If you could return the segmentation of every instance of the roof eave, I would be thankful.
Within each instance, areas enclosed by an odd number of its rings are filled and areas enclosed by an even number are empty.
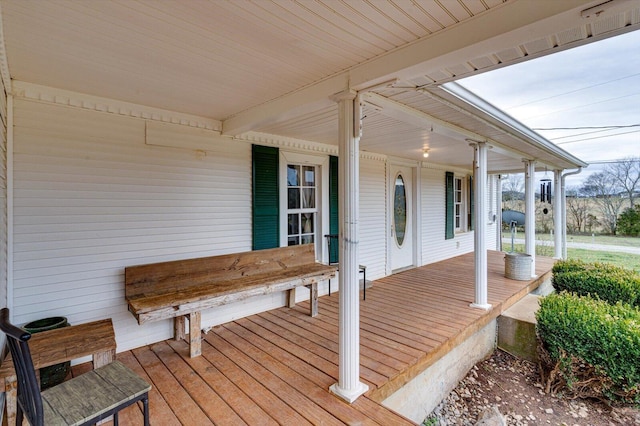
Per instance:
[[[568,168],[588,167],[588,164],[554,144],[522,123],[479,96],[470,91],[463,86],[455,82],[450,82],[439,86],[442,90],[464,102],[479,113],[486,115],[499,122],[504,129],[513,135],[542,150],[572,165]]]

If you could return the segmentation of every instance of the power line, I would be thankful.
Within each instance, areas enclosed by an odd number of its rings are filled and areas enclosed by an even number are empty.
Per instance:
[[[539,102],[574,93],[582,91],[588,89],[604,85],[614,82],[622,80],[640,75],[640,73],[637,73],[626,76],[587,86],[574,90],[554,95],[524,103],[517,105],[511,106],[505,109],[513,109]]]
[[[571,143],[587,141],[592,140],[605,138],[609,138],[626,134],[628,134],[640,132],[640,130],[634,130],[625,132],[619,133],[617,133],[613,135],[606,135],[580,139],[569,141],[557,142],[556,145],[568,144]],[[552,141],[555,139],[549,139]]]
[[[631,125],[622,125],[600,126],[592,126],[570,127],[564,127],[542,128],[534,128],[531,130],[566,130],[599,129],[614,129],[621,128],[640,127],[640,124],[633,124]]]

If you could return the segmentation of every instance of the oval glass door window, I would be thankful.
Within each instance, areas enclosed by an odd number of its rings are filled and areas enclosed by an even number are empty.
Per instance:
[[[394,212],[395,238],[398,246],[402,246],[405,238],[406,227],[407,211],[406,192],[404,180],[401,174],[397,175],[395,182]]]

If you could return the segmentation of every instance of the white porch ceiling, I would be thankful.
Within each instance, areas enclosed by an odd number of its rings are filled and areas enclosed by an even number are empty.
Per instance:
[[[434,162],[469,167],[472,150],[460,150],[468,131],[513,149],[513,155],[490,154],[490,165],[495,171],[521,167],[520,154],[542,159],[544,153],[482,121],[456,110],[465,106],[437,88],[437,84],[640,28],[640,3],[636,0],[610,0],[602,13],[583,17],[580,12],[604,1],[568,0],[545,2],[530,0],[458,0],[428,1],[406,0],[191,1],[167,0],[59,0],[0,0],[6,66],[12,79],[25,82],[219,120],[225,133],[238,134],[249,130],[337,145],[337,110],[328,97],[348,87],[360,90],[388,80],[395,80],[394,87],[376,91],[378,95],[403,104],[415,112],[452,123],[452,127],[465,130],[458,137],[430,131],[430,127],[403,120],[370,105],[365,108],[364,134],[361,149],[416,160],[421,159],[422,148],[429,145]],[[428,95],[436,95],[450,102],[448,106]],[[554,156],[548,153],[544,161],[552,162]],[[571,161],[556,165],[572,167]]]

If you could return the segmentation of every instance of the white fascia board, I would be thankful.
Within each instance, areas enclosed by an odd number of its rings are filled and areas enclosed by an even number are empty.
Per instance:
[[[350,86],[357,90],[394,78],[404,80],[423,75],[430,71],[461,63],[477,57],[510,48],[518,44],[541,38],[576,25],[576,20],[580,20],[580,11],[593,2],[586,0],[569,0],[540,2],[528,0],[519,0],[505,3],[467,20],[437,32],[408,45],[387,53],[350,69]]]
[[[260,126],[317,108],[318,104],[330,102],[329,97],[339,92],[350,89],[362,90],[396,78],[403,79],[423,75],[427,72],[447,65],[456,64],[474,57],[512,47],[520,42],[530,41],[573,25],[581,10],[593,1],[577,0],[550,1],[543,4],[535,1],[522,0],[505,3],[477,16],[368,61],[318,82],[234,115],[224,120],[222,133],[232,137],[252,130],[258,130]],[[541,20],[550,22],[539,26]]]
[[[515,136],[526,141],[532,145],[577,167],[587,167],[586,163],[559,147],[514,118],[464,87],[454,82],[450,82],[440,86],[444,90],[454,96],[463,101],[475,109],[474,114],[479,112],[489,117],[489,119],[496,121],[507,131]]]

